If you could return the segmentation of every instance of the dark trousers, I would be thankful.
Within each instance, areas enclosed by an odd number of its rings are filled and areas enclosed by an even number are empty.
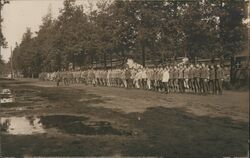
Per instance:
[[[167,94],[169,91],[169,86],[168,82],[163,82],[164,88],[164,90]]]
[[[68,78],[65,78],[63,79],[65,87],[67,85],[69,85],[69,83]]]
[[[127,87],[128,88],[132,88],[132,79],[126,79]]]
[[[219,92],[217,93],[222,94],[222,80],[220,79],[215,79],[215,85],[216,93]]]
[[[57,87],[59,87],[59,85],[61,80],[59,79],[56,80]]]
[[[195,93],[199,93],[200,91],[200,78],[194,78],[194,87]]]
[[[147,89],[147,80],[148,79],[144,78],[142,80],[142,85],[143,89]]]
[[[210,88],[213,94],[217,93],[216,92],[215,79],[211,79],[209,82],[210,84]]]
[[[201,92],[205,94],[207,93],[208,89],[208,87],[207,82],[205,78],[201,78],[200,80]]]
[[[194,83],[194,79],[192,78],[191,77],[188,81],[189,89],[193,92],[195,89]]]
[[[162,91],[164,87],[163,82],[161,80],[157,80],[157,84],[158,88],[157,86],[158,91]]]
[[[178,79],[179,91],[179,92],[183,93],[184,91],[184,79]]]

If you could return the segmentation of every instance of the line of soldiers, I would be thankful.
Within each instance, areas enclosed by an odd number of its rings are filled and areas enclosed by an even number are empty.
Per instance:
[[[122,87],[127,88],[132,88],[150,90],[167,93],[173,92],[177,93],[184,93],[209,94],[209,93],[216,94],[222,94],[222,83],[225,77],[223,71],[222,67],[219,65],[210,65],[210,66],[203,64],[191,65],[178,65],[162,67],[152,68],[142,68],[134,69],[136,68],[113,69],[104,70],[104,69],[92,69],[77,71],[61,71],[49,73],[42,73],[38,76],[41,80],[56,81],[58,87],[61,81],[64,85],[75,84],[82,84],[97,86]]]

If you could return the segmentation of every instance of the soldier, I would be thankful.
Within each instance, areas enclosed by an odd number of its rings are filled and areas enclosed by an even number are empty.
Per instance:
[[[127,88],[131,88],[131,71],[127,68],[126,67],[125,73],[125,77],[127,85]]]
[[[163,71],[162,77],[162,81],[164,86],[164,89],[165,93],[169,93],[169,89],[168,85],[169,79],[169,70],[168,69],[170,68],[166,67],[165,67]]]
[[[107,86],[111,86],[111,80],[110,79],[111,75],[111,71],[110,68],[107,72]]]
[[[173,81],[174,83],[173,72],[173,68],[174,67],[170,66],[169,71],[169,92],[173,92],[173,88],[174,86]]]
[[[122,75],[122,69],[118,69],[118,82],[120,88],[123,84]]]
[[[178,85],[179,79],[178,81],[179,77],[179,69],[177,65],[176,67],[175,65],[173,74],[174,80],[174,92],[179,92],[179,83]]]
[[[68,84],[67,71],[64,71],[63,73],[63,77],[64,85],[67,86]]]
[[[93,71],[95,78],[96,84],[97,86],[100,85],[100,81],[98,80],[100,80],[99,75],[99,70],[93,70]]]
[[[205,65],[205,72],[206,76],[205,81],[205,88],[207,94],[209,91],[209,77],[210,77],[209,73],[209,69],[208,65]]]
[[[110,72],[110,76],[109,77],[110,81],[110,85],[111,87],[114,86],[114,78],[113,80],[114,76],[114,70],[111,69]]]
[[[163,78],[163,68],[158,68],[157,76],[158,90],[158,91],[162,92],[164,87],[162,80]]]
[[[142,88],[145,89],[147,88],[146,84],[147,86],[147,76],[146,69],[144,68],[142,68],[142,76],[141,74],[142,80]]]
[[[146,68],[146,71],[145,69],[147,78],[146,83],[146,89],[149,90],[151,89],[151,73],[149,68]]]
[[[155,83],[156,91],[159,91],[161,86],[160,83],[160,77],[161,79],[160,74],[160,69],[158,68],[156,68],[155,75]]]
[[[134,80],[135,86],[136,88],[140,88],[141,87],[141,83],[142,75],[141,77],[142,74],[141,69],[138,69],[135,76],[134,75]]]
[[[121,78],[123,86],[123,87],[127,88],[127,84],[125,74],[125,69],[122,69],[121,72]]]
[[[195,90],[194,85],[194,68],[192,64],[191,64],[189,68],[188,79],[189,77],[189,90],[190,92],[194,92],[194,88]]]
[[[210,90],[211,88],[214,95],[216,93],[215,80],[216,73],[215,70],[214,65],[211,65],[209,71],[209,80]]]
[[[207,93],[207,89],[206,91],[207,87],[206,83],[207,81],[207,69],[204,63],[203,63],[201,67],[201,75],[200,79],[201,93],[206,94]]]
[[[88,83],[88,71],[86,69],[81,76],[84,84],[87,85]]]
[[[156,91],[156,68],[153,68],[151,74],[152,72],[151,77],[151,84],[154,91]]]
[[[188,78],[189,71],[189,67],[188,69],[186,65],[184,65],[183,70],[183,76],[184,80],[183,78],[184,82],[184,92],[189,89],[189,83],[188,85],[189,76]]]
[[[201,65],[197,64],[195,69],[194,72],[194,79],[195,93],[200,93],[200,89],[201,91],[200,86],[201,88],[200,84],[201,70],[200,66]]]
[[[178,69],[178,78],[179,92],[183,93],[184,91],[184,79],[183,68],[181,64]]]
[[[57,71],[56,74],[56,82],[58,88],[61,80],[61,76],[60,71]]]
[[[104,85],[107,86],[108,84],[108,70],[104,70]]]
[[[223,76],[223,69],[219,66],[221,65],[217,65],[216,73],[215,80],[216,90],[216,94],[218,91],[218,94],[222,95],[222,83],[224,74]]]
[[[79,84],[81,83],[81,75],[82,71],[80,70],[79,69],[76,73],[76,83]]]
[[[74,84],[74,79],[73,72],[72,71],[68,71],[68,79],[69,83]]]
[[[89,71],[88,76],[88,80],[91,85],[96,86],[96,82],[95,75],[93,68],[90,70]]]

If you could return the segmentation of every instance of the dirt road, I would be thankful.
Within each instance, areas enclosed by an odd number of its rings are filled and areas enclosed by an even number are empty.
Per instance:
[[[239,156],[246,156],[248,152],[248,143],[249,103],[248,92],[239,92],[227,91],[221,96],[210,95],[204,96],[189,94],[162,94],[154,92],[131,89],[132,90],[108,87],[95,87],[80,85],[73,85],[69,87],[55,87],[55,83],[47,82],[40,82],[36,80],[31,80],[11,81],[1,80],[0,85],[1,89],[10,89],[15,97],[15,102],[1,104],[1,137],[2,155],[7,156],[97,156],[103,155],[106,156],[156,156],[179,157],[206,157]]]

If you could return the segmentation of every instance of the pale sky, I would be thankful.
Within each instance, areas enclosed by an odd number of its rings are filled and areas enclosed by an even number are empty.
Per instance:
[[[27,27],[30,27],[32,32],[38,31],[39,27],[40,24],[41,26],[42,21],[42,17],[46,15],[48,12],[49,6],[51,6],[53,17],[56,18],[59,14],[59,9],[64,7],[63,6],[63,0],[10,0],[10,3],[5,5],[2,11],[2,16],[4,20],[2,24],[2,30],[5,37],[8,43],[8,48],[6,49],[1,48],[1,54],[4,60],[8,62],[10,55],[10,49],[11,45],[14,49],[16,42],[20,43],[22,38],[23,33],[25,32]],[[98,0],[77,0],[77,4],[84,4],[86,8],[89,3],[89,2],[94,3]]]

